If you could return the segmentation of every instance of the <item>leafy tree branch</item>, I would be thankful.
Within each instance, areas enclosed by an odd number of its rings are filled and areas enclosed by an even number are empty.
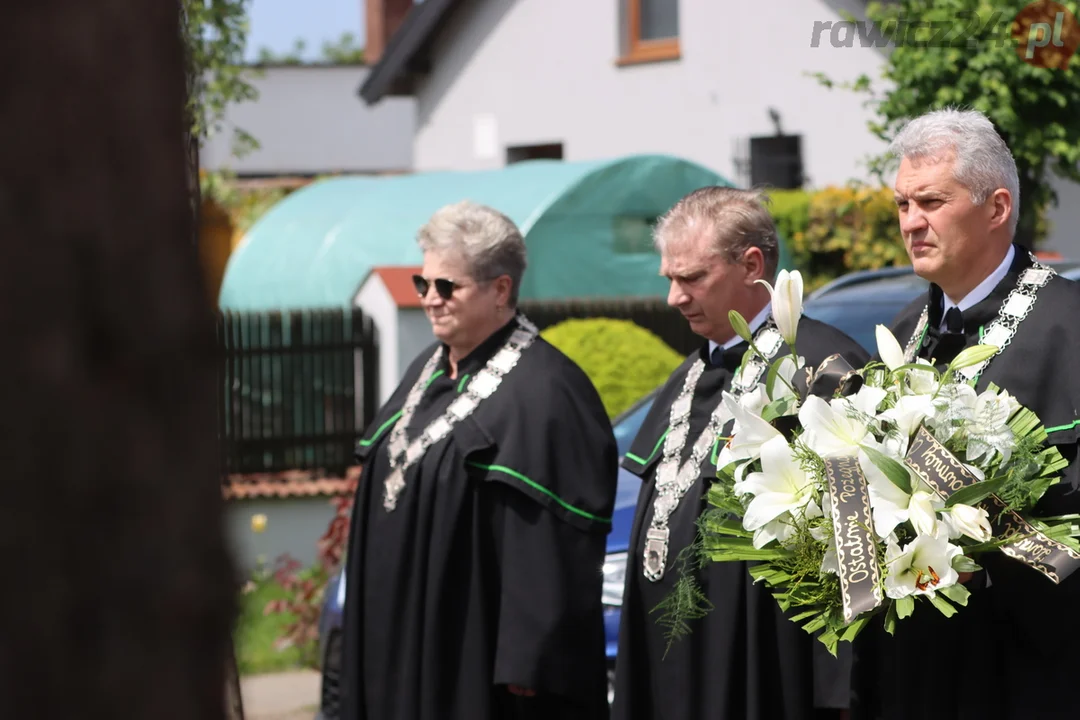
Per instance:
[[[929,110],[947,107],[972,108],[987,114],[1013,152],[1020,175],[1020,219],[1016,240],[1030,248],[1048,232],[1041,222],[1046,208],[1058,204],[1050,173],[1080,183],[1080,74],[1077,70],[1078,59],[1068,57],[1069,41],[1062,50],[1046,47],[1039,66],[1025,57],[1031,18],[1017,15],[1033,4],[1024,0],[897,0],[889,3],[871,2],[867,7],[868,23],[848,18],[854,25],[844,44],[879,47],[887,54],[883,74],[875,80],[865,75],[840,83],[820,73],[815,76],[825,87],[839,87],[865,94],[876,116],[868,125],[873,134],[887,143],[905,122]],[[870,168],[881,178],[895,166],[895,159],[880,155],[870,160]],[[1065,28],[1067,42],[1080,33],[1075,20],[1078,3],[1073,0],[1058,0],[1075,18]],[[1055,18],[1046,2],[1050,24]]]

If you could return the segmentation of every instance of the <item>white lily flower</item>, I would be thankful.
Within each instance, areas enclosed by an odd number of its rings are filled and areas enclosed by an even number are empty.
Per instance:
[[[840,406],[852,408],[857,413],[868,418],[874,418],[877,414],[877,410],[882,401],[887,397],[888,391],[882,388],[864,385],[854,395],[834,400],[830,403],[835,407]]]
[[[848,417],[846,413],[817,396],[808,396],[800,409],[798,416],[804,431],[805,443],[823,457],[857,454],[863,444],[878,445],[866,424]]]
[[[872,512],[875,533],[881,538],[888,538],[897,526],[909,521],[918,533],[933,534],[937,529],[937,512],[943,508],[945,503],[923,480],[909,471],[909,480],[912,484],[912,491],[910,495],[893,483],[865,454],[860,453],[860,465],[867,480],[867,486]]]
[[[761,418],[764,407],[769,403],[769,399],[764,383],[757,385],[751,390],[743,394],[739,400],[739,404],[750,413]]]
[[[942,521],[949,532],[949,536],[954,539],[965,535],[979,542],[987,542],[992,536],[992,530],[989,523],[987,510],[963,504],[956,504],[950,508],[943,515]]]
[[[904,353],[903,349],[895,337],[886,326],[879,324],[875,326],[875,331],[878,354],[882,361],[890,371],[895,370],[905,364]]]
[[[897,599],[913,595],[935,596],[937,590],[953,585],[958,581],[959,576],[952,566],[952,560],[963,552],[961,548],[948,542],[947,535],[920,535],[901,549],[895,541],[888,543],[885,560],[889,572],[884,582],[888,598]]]
[[[773,426],[741,405],[732,395],[725,391],[722,400],[735,421],[732,431],[732,437],[722,450],[718,458],[717,467],[724,467],[738,460],[757,459],[760,455],[762,445],[767,441],[776,437],[782,437],[781,433]]]
[[[908,506],[909,520],[918,535],[933,535],[937,530],[937,515],[935,505],[942,508],[944,504],[936,494],[923,490],[917,490],[912,493]]]
[[[782,523],[780,527],[772,526],[773,522],[787,514],[803,515],[808,505],[813,502],[813,491],[816,485],[805,473],[794,457],[791,448],[783,437],[778,435],[761,445],[761,471],[750,473],[745,480],[734,485],[733,490],[738,495],[750,494],[754,496],[748,506],[742,523],[746,530],[755,531],[754,546],[759,549],[776,538],[783,542],[793,531],[793,522]],[[821,512],[815,505],[816,516],[820,516]]]
[[[930,361],[922,358],[918,358],[914,361],[917,365],[926,366],[928,370],[912,369],[906,370],[906,378],[908,387],[915,395],[934,395],[937,390],[938,384],[937,376]]]
[[[762,280],[757,281],[769,289],[772,300],[772,308],[771,313],[781,335],[790,346],[794,346],[796,341],[798,323],[802,315],[803,305],[803,280],[801,274],[798,270],[793,271],[781,270],[777,275],[775,288],[766,281]]]
[[[879,415],[880,419],[895,424],[896,428],[895,434],[887,434],[883,444],[893,456],[900,457],[906,456],[910,440],[921,424],[934,413],[933,397],[929,395],[904,395],[899,398],[894,406]]]

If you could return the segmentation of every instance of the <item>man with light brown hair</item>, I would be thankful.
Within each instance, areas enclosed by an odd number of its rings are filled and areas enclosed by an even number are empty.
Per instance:
[[[661,388],[622,466],[643,480],[630,542],[622,609],[613,718],[620,720],[693,720],[715,718],[807,720],[838,716],[848,704],[848,664],[833,659],[813,637],[783,615],[767,587],[753,583],[745,562],[711,563],[702,568],[676,560],[696,541],[697,521],[706,506],[707,487],[716,474],[716,458],[729,425],[721,401],[724,390],[740,398],[764,381],[764,372],[752,363],[740,372],[740,363],[749,345],[732,329],[728,311],[737,310],[748,322],[758,348],[776,358],[787,352],[771,314],[769,290],[758,281],[773,282],[778,266],[779,238],[761,193],[726,187],[704,187],[683,198],[659,221],[653,235],[661,257],[660,273],[670,281],[668,303],[679,310],[703,341],[700,348],[688,357]],[[803,316],[798,326],[796,349],[812,367],[839,352],[854,368],[864,365],[869,355],[852,339],[832,327]],[[682,573],[692,573],[710,611],[690,624],[689,635],[670,644],[655,608],[671,597]]]

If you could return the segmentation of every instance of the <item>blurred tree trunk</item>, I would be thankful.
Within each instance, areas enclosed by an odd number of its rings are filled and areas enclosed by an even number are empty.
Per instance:
[[[4,18],[9,37],[0,52],[0,124],[7,142],[0,159],[0,336],[4,349],[0,385],[0,456],[4,461],[4,502],[0,504],[0,549],[4,556],[6,592],[0,594],[0,717],[51,720],[212,720],[226,718],[235,612],[237,578],[226,544],[216,417],[217,352],[212,311],[205,297],[195,246],[185,119],[186,80],[176,3],[128,0],[41,0],[11,5]]]
[[[201,190],[199,173],[200,169],[200,141],[193,131],[189,129],[186,133],[187,169],[188,190],[190,199],[193,222],[192,228],[193,234],[193,241],[197,246],[199,238],[199,234],[201,202]]]

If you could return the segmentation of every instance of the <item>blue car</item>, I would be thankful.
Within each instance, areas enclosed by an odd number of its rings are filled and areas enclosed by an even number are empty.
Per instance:
[[[847,334],[872,354],[876,352],[875,326],[879,324],[888,326],[903,307],[927,291],[927,282],[912,273],[910,266],[849,274],[819,289],[807,297],[803,307],[805,315],[834,326]],[[636,476],[620,467],[612,529],[608,536],[602,595],[605,627],[609,701],[614,698],[614,678],[622,597],[630,535],[641,482]],[[328,586],[320,626],[321,652],[323,677],[321,711],[315,720],[337,720],[340,674],[341,632],[341,612],[344,602],[344,573],[339,573]],[[655,390],[612,421],[620,457],[626,453],[652,405]],[[1080,262],[1047,262],[1068,279],[1080,282]]]

